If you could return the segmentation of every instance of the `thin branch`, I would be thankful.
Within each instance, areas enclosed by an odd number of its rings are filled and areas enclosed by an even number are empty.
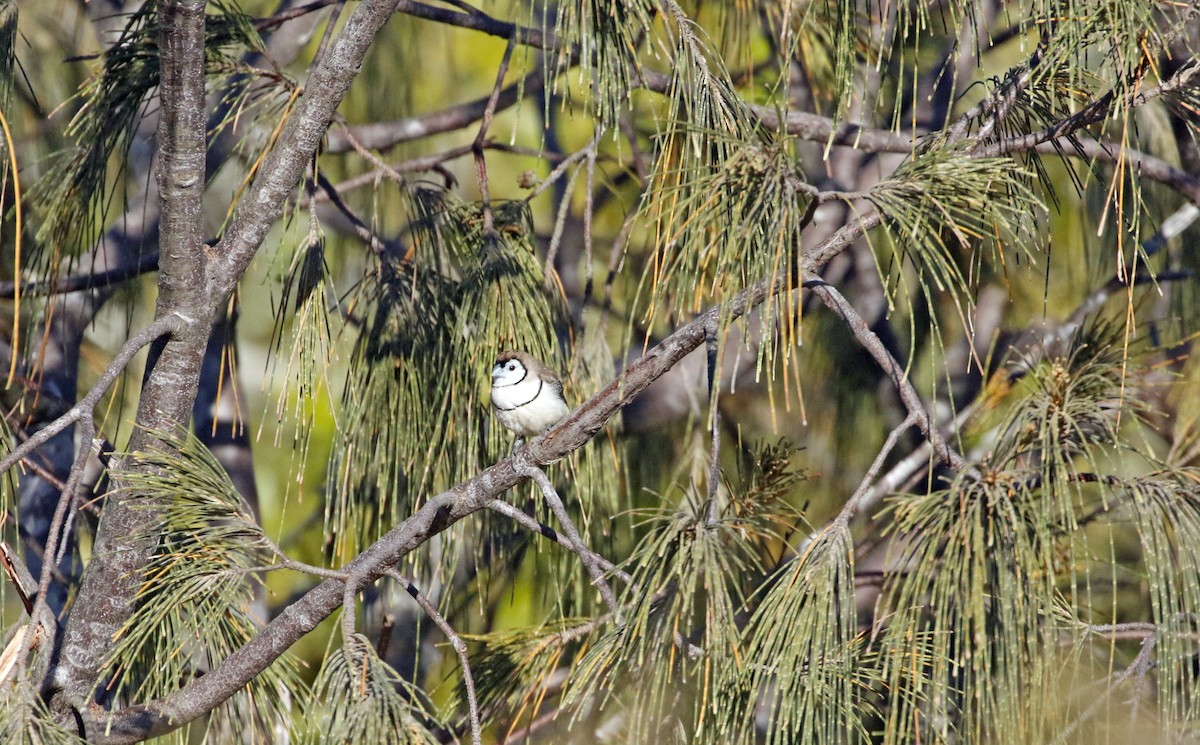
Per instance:
[[[383,122],[355,125],[345,124],[329,132],[328,141],[323,153],[343,153],[362,148],[369,150],[386,150],[401,144],[432,136],[462,129],[482,119],[487,111],[489,103],[495,98],[493,114],[510,108],[520,101],[520,92],[540,87],[543,82],[543,72],[540,67],[527,74],[524,78],[506,87],[496,95],[491,95],[420,115]]]
[[[853,494],[840,511],[835,521],[845,526],[866,504],[866,498],[875,479],[887,458],[895,447],[903,433],[916,423],[916,419],[910,412],[905,419],[890,432],[883,445]]]
[[[973,138],[974,142],[969,152],[979,149],[1015,104],[1021,93],[1028,86],[1041,62],[1051,37],[1049,33],[1043,32],[1036,47],[1021,72],[1013,76],[961,117],[947,132],[947,140],[952,143],[959,142],[967,138],[970,123],[987,115],[987,120]]]
[[[951,448],[934,425],[924,405],[903,368],[888,351],[882,342],[865,321],[841,294],[833,287],[820,280],[810,280],[802,285],[815,294],[846,323],[854,336],[868,353],[872,356],[892,381],[910,417],[914,419],[925,438],[929,440],[938,459],[955,470],[962,471],[969,467],[961,455]]]
[[[1153,655],[1157,638],[1155,634],[1150,634],[1143,639],[1139,652],[1133,661],[1124,670],[1112,677],[1104,695],[1097,697],[1095,701],[1060,733],[1056,739],[1056,743],[1068,742],[1075,731],[1086,721],[1108,704],[1108,697],[1119,687],[1135,675],[1140,679],[1148,673],[1153,663]]]
[[[345,582],[349,580],[349,575],[344,571],[329,569],[308,564],[291,558],[272,540],[262,532],[258,539],[279,559],[279,564],[254,569],[268,571],[280,568],[285,568],[312,575]]]
[[[39,579],[37,599],[30,614],[35,621],[50,613],[48,605],[49,590],[58,566],[53,557],[58,553],[59,542],[66,539],[67,531],[63,529],[68,509],[74,502],[75,492],[83,476],[88,457],[94,451],[98,452],[101,444],[95,437],[94,423],[90,411],[88,416],[80,418],[79,427],[81,444],[76,454],[64,490],[60,493],[47,535],[43,551],[42,571]],[[59,629],[56,624],[46,626],[45,630],[48,637],[48,646],[53,649]],[[18,664],[23,668],[25,656],[30,649],[24,649]],[[39,681],[45,674],[46,670],[39,670]],[[26,641],[32,645],[32,636]]]
[[[562,159],[550,173],[534,187],[525,198],[526,203],[531,201],[556,183],[563,175],[569,167],[585,159],[593,157],[601,134],[597,132],[586,146]]]
[[[1158,626],[1149,622],[1126,622],[1111,624],[1084,624],[1083,629],[1088,633],[1112,637],[1134,638],[1135,634],[1138,639],[1158,633]]]
[[[546,49],[559,49],[562,45],[561,40],[554,34],[496,19],[481,11],[477,11],[469,14],[456,12],[409,0],[399,0],[395,6],[396,12],[426,19],[441,23],[479,31],[491,35],[513,40],[519,44]]]
[[[473,152],[483,213],[483,234],[490,237],[494,230],[494,218],[491,207],[491,200],[487,166],[484,154],[484,144],[495,114],[504,79],[507,74],[516,42],[510,38],[497,71],[495,84],[485,107],[479,129],[473,142],[472,152]]]
[[[570,210],[572,201],[571,196],[576,186],[581,169],[576,169],[571,174],[564,189],[563,196],[560,200],[546,253],[546,257],[543,265],[544,283],[547,290],[552,290],[556,287],[558,279],[554,271],[554,266],[565,230],[566,223]]]
[[[585,275],[583,296],[585,302],[591,297],[593,289],[593,224],[595,213],[595,174],[598,154],[597,147],[603,132],[602,127],[597,127],[593,140],[593,144],[587,149],[587,177],[585,185],[585,201],[583,214],[584,262],[584,271]]]
[[[374,184],[393,173],[400,175],[410,172],[438,171],[446,181],[447,189],[455,183],[453,175],[442,166],[447,162],[472,153],[472,145],[467,145],[448,150],[435,155],[421,157],[394,164],[385,164],[386,168],[377,168],[359,175],[348,178],[333,185],[333,189],[339,196],[349,191]],[[320,204],[331,200],[332,196],[323,190],[321,193],[302,196],[297,204],[301,209],[316,204]],[[487,143],[489,148],[495,147],[493,143]]]
[[[0,298],[12,298],[19,288],[20,294],[24,296],[45,296],[62,294],[115,285],[158,269],[159,253],[155,251],[140,256],[136,262],[98,273],[79,275],[52,280],[28,280],[18,283],[10,281],[0,282]]]
[[[0,541],[0,565],[14,586],[27,614],[32,617],[34,606],[34,596],[36,592],[36,581],[25,564],[17,553],[13,551],[6,541]]]
[[[554,709],[540,716],[518,730],[513,732],[506,737],[500,745],[517,745],[523,742],[528,742],[531,736],[555,721],[559,715],[560,709]]]
[[[481,745],[482,739],[480,716],[476,690],[465,643],[434,605],[419,589],[412,581],[393,568],[387,568],[386,573],[402,585],[430,619],[443,633],[459,657],[462,670],[463,680],[467,695],[472,741],[476,745]]]
[[[511,519],[530,531],[567,548],[572,548],[568,538],[550,526],[539,521],[512,505],[500,499],[494,499],[487,503],[486,508]],[[633,580],[632,576],[602,556],[591,551],[585,547],[584,551],[590,554],[589,559],[597,564],[603,571],[607,572],[620,579],[627,584],[631,584]]]
[[[366,243],[375,254],[383,254],[387,248],[387,243],[376,235],[370,228],[340,197],[335,187],[321,171],[315,175],[317,183],[323,192],[328,196],[329,200],[340,213],[351,223],[356,235]]]
[[[888,496],[903,489],[905,484],[919,476],[922,471],[931,464],[931,455],[932,449],[928,441],[924,441],[873,484],[868,491],[858,498],[854,511],[859,512],[870,509],[876,504]],[[959,424],[966,420],[966,409],[963,415],[959,417]]]
[[[601,595],[606,605],[617,621],[618,626],[623,625],[623,618],[616,598],[605,578],[603,569],[594,559],[594,554],[589,550],[575,527],[567,509],[543,470],[536,465],[523,463],[518,463],[515,468],[519,474],[529,477],[539,486],[544,498],[559,521],[569,543],[568,547],[578,556]]]
[[[344,132],[354,152],[374,166],[376,172],[385,176],[401,187],[407,185],[407,179],[400,173],[376,155],[361,142],[354,133],[350,132],[344,122],[340,121],[340,116],[337,131]]]
[[[314,56],[314,62],[321,60],[324,57],[338,21],[345,6],[345,0],[336,0],[333,4],[331,13],[327,21],[323,35]]]
[[[137,353],[144,347],[166,335],[177,333],[186,326],[187,321],[179,315],[173,314],[158,318],[143,330],[126,341],[89,392],[65,413],[41,429],[7,454],[0,462],[0,473],[6,471],[52,437],[78,421],[91,418],[94,409]]]

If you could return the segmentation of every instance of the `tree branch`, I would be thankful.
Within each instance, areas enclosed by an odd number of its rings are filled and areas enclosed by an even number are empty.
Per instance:
[[[372,150],[386,150],[403,143],[464,128],[484,117],[493,95],[485,97],[428,113],[387,122],[380,122],[358,125],[347,125],[344,130],[336,128],[329,132],[325,153],[344,153],[355,149],[355,139],[362,147]],[[505,88],[495,96],[496,101],[493,113],[510,108],[519,101],[521,91],[534,89],[542,84],[542,69],[538,69],[528,74],[524,79]]]
[[[494,499],[487,503],[486,508],[510,518],[530,531],[567,548],[572,548],[567,538],[551,527],[535,519],[514,506],[500,499]],[[633,582],[632,576],[602,556],[586,549],[590,559],[604,571],[610,573],[628,584]]]
[[[57,295],[115,285],[157,269],[159,261],[158,252],[142,253],[134,263],[96,273],[84,274],[53,280],[31,280],[18,283],[10,281],[0,282],[0,298],[12,298],[19,286],[20,294],[24,296],[39,295]]]
[[[534,465],[516,461],[517,473],[533,480],[537,484],[553,513],[559,521],[569,543],[568,548],[577,555],[597,588],[610,612],[615,618],[619,626],[623,623],[620,607],[605,577],[601,566],[591,557],[595,556],[586,545],[575,527],[565,506],[543,470]]]
[[[474,680],[469,661],[466,644],[435,606],[410,579],[393,569],[388,569],[387,574],[401,584],[435,625],[441,630],[460,659],[464,684],[468,702],[469,718],[473,745],[481,745],[482,739],[479,709]]]

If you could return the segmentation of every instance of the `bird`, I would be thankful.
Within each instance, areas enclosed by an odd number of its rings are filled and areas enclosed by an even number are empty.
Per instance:
[[[570,411],[563,395],[563,383],[553,371],[530,354],[520,351],[506,351],[499,354],[492,370],[491,405],[497,419],[505,428],[522,438],[539,435],[561,421]]]

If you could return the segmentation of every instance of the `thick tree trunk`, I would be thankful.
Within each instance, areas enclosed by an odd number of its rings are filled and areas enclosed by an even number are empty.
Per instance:
[[[213,313],[213,301],[208,295],[205,280],[206,253],[202,232],[205,150],[205,72],[204,0],[165,0],[159,4],[160,102],[157,179],[160,193],[160,275],[156,318],[175,314],[186,322],[182,332],[152,344],[137,412],[137,427],[128,446],[132,452],[156,446],[156,432],[178,430],[189,422]],[[154,548],[158,512],[139,506],[137,494],[121,493],[106,501],[93,551],[76,604],[63,633],[60,665],[56,678],[72,704],[80,707],[91,700],[110,644],[132,612],[142,570]],[[113,486],[120,490],[122,471],[138,467],[135,463],[116,463],[111,471]]]

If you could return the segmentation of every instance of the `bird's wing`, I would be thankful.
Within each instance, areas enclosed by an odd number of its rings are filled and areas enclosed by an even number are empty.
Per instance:
[[[565,399],[563,382],[561,380],[556,374],[550,372],[545,380],[546,384],[550,386],[555,391],[556,391],[559,397]]]

